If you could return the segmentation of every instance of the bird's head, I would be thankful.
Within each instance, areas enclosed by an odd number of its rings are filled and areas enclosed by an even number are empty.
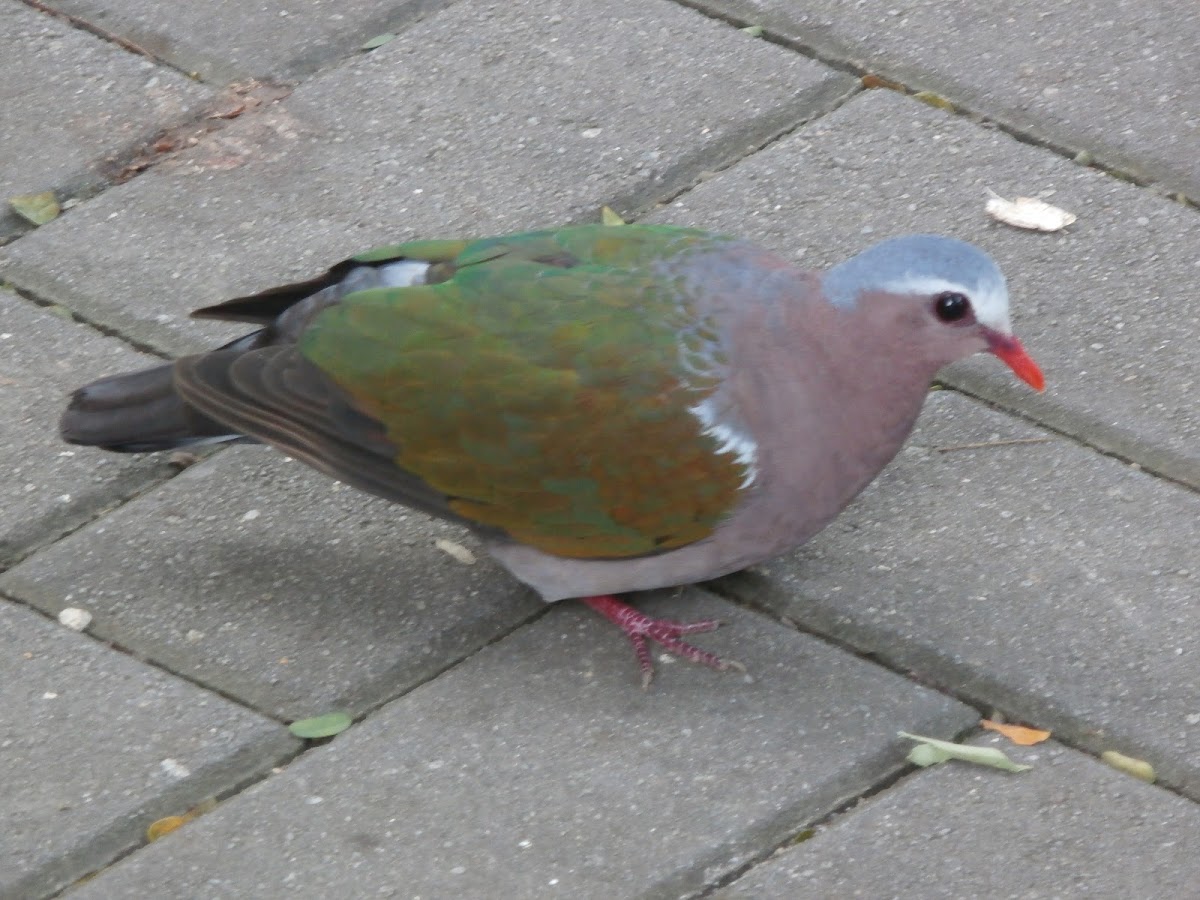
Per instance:
[[[911,235],[883,241],[827,271],[822,278],[823,292],[832,304],[849,311],[863,303],[885,297],[894,326],[906,332],[905,337],[938,367],[979,351],[988,350],[1007,364],[1019,378],[1040,392],[1045,387],[1043,374],[1012,332],[1005,279],[993,260],[977,247],[959,240],[935,235]]]

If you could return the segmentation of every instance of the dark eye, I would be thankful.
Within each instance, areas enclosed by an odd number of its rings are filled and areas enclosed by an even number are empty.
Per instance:
[[[953,292],[948,292],[936,296],[934,303],[934,312],[942,322],[952,322],[962,319],[970,310],[970,301],[964,294]]]

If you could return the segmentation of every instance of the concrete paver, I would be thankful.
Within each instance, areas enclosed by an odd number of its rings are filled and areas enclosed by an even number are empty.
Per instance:
[[[84,606],[94,614],[94,634],[284,720],[302,718],[342,707],[360,712],[427,678],[541,610],[541,600],[497,569],[480,551],[476,565],[465,565],[433,545],[438,538],[475,546],[461,530],[354,491],[263,447],[240,447],[224,451],[1,575],[0,589],[53,615],[68,605]]]
[[[1200,552],[1193,535],[1200,516],[1200,497],[1064,440],[938,452],[938,448],[1001,440],[1050,437],[1044,432],[944,391],[932,396],[909,448],[853,508],[802,550],[726,582],[735,594],[914,672],[1060,734],[1093,751],[1113,749],[1151,761],[1167,782],[1200,797],[1200,611],[1195,602]]]
[[[366,40],[380,34],[399,30],[419,16],[429,14],[449,4],[452,0],[264,0],[250,4],[236,0],[210,0],[203,4],[163,4],[148,0],[47,0],[47,5],[96,24],[135,43],[178,68],[213,84],[251,78],[285,80],[308,74],[326,62],[356,50]]]
[[[687,0],[691,6],[737,16],[765,26],[832,59],[844,60],[920,89],[930,89],[992,119],[1076,153],[1088,149],[1098,161],[1200,199],[1200,160],[1194,150],[1200,137],[1200,95],[1196,90],[1196,47],[1200,45],[1200,22],[1189,6],[1166,0],[1133,3],[1126,0],[1105,0],[1087,5],[1047,4],[1033,0],[965,6],[953,0],[866,0],[850,4],[828,0]]]
[[[510,6],[466,0],[411,28],[379,50],[301,86],[284,102],[243,117],[188,155],[108,192],[8,248],[5,278],[170,353],[193,350],[233,331],[186,320],[189,309],[296,277],[309,277],[346,255],[407,238],[487,233],[598,218],[598,205],[640,195],[646,203],[735,158],[853,87],[849,78],[664,0],[535,0]],[[646,84],[655,84],[654,115],[646,114]],[[481,48],[480,28],[491,36]]]
[[[105,158],[148,138],[158,129],[187,115],[211,95],[211,90],[46,15],[38,14],[17,0],[1,0],[0,11],[0,101],[4,122],[0,135],[0,241],[25,228],[5,200],[14,195],[56,189],[67,196],[104,182],[97,167]]]
[[[1200,341],[1200,308],[1193,300],[1200,263],[1200,228],[1195,211],[901,95],[873,90],[697,187],[654,218],[741,233],[816,266],[838,261],[879,239],[910,232],[946,233],[976,242],[995,256],[1008,278],[1017,332],[1047,373],[1046,394],[1034,394],[994,360],[981,356],[947,370],[948,381],[1177,479],[1200,487],[1200,407],[1194,402],[1200,370],[1193,349]],[[983,211],[988,187],[1007,197],[1053,192],[1049,199],[1080,217],[1065,233],[1051,235],[1021,231],[992,221]]]
[[[377,713],[344,735],[175,835],[120,863],[79,890],[78,898],[140,896],[163,884],[186,897],[270,897],[300,887],[310,895],[434,897],[675,897],[704,885],[895,769],[905,754],[894,733],[903,726],[949,735],[975,720],[972,711],[838,650],[696,591],[681,600],[648,604],[658,615],[720,616],[733,624],[702,641],[719,652],[736,649],[758,680],[680,665],[662,665],[654,690],[642,694],[628,646],[612,628],[577,605],[564,605]]]
[[[107,507],[170,472],[162,458],[121,457],[90,448],[70,448],[57,437],[57,422],[69,392],[87,381],[121,368],[135,368],[155,363],[155,358],[129,350],[127,345],[55,315],[6,291],[0,291],[0,421],[4,421],[6,437],[0,444],[0,468],[7,474],[0,482],[0,567],[6,566],[36,546],[82,524]]]
[[[986,737],[974,743],[999,746],[1011,757],[1034,765],[1033,770],[1014,776],[953,763],[922,771],[836,820],[811,839],[754,868],[715,897],[779,900],[801,897],[869,898],[876,900],[979,897],[1090,898],[1191,896],[1200,880],[1200,860],[1196,836],[1200,831],[1200,808],[1175,795],[1132,779],[1085,755],[1052,743],[1023,749]]]
[[[4,799],[0,811],[0,897],[35,897],[62,887],[140,843],[147,825],[164,815],[182,813],[203,799],[231,790],[286,758],[298,743],[279,725],[71,631],[11,602],[0,599],[0,681],[3,685],[5,726],[0,733],[0,778]]]

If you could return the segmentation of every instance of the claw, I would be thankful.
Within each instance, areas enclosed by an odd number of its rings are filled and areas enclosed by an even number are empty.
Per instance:
[[[648,689],[653,679],[654,668],[647,640],[653,641],[675,656],[722,671],[733,669],[746,673],[745,666],[736,661],[726,660],[681,640],[681,636],[713,631],[725,623],[716,619],[687,622],[653,618],[612,596],[601,596],[582,598],[582,602],[617,626],[630,640],[641,670],[643,691]]]

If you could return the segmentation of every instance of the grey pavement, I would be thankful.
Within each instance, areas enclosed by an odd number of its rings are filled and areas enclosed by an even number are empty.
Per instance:
[[[0,605],[0,680],[4,685],[4,732],[0,742],[4,802],[0,809],[0,857],[0,897],[39,896],[81,877],[141,843],[148,822],[231,792],[295,753],[298,743],[279,724],[80,634],[75,634],[13,603]]]
[[[900,724],[948,735],[974,723],[973,710],[771,621],[696,592],[681,600],[646,607],[667,616],[720,616],[732,624],[711,646],[754,659],[755,680],[678,665],[664,666],[653,692],[637,689],[624,641],[606,640],[610,627],[578,607],[562,606],[386,707],[347,734],[206,817],[204,833],[183,833],[89,883],[81,897],[144,896],[166,882],[182,896],[280,897],[296,885],[315,897],[341,894],[351,882],[354,895],[528,897],[546,894],[585,898],[679,895],[697,890],[896,771],[904,758],[895,733]],[[844,694],[854,702],[828,704],[830,694]],[[264,821],[293,822],[287,828],[262,828]]]
[[[1073,156],[1082,153],[1125,176],[1153,181],[1161,191],[1200,200],[1200,158],[1195,151],[1200,135],[1200,95],[1194,89],[1199,68],[1194,51],[1200,43],[1200,22],[1189,5],[1166,0],[1131,3],[1110,0],[1084,8],[1073,4],[1048,4],[1034,0],[964,4],[951,0],[862,0],[851,5],[833,0],[687,0],[688,4],[718,15],[767,26],[773,35],[838,64],[896,79],[911,89],[932,91],[959,107]]]
[[[111,162],[168,125],[175,124],[199,109],[213,91],[179,74],[92,37],[55,18],[38,13],[16,0],[5,0],[0,7],[0,99],[4,119],[0,134],[0,197],[54,190],[62,201],[95,191],[107,181]],[[6,203],[0,211],[0,242],[25,228]]]
[[[1200,217],[1168,194],[1200,198],[1194,76],[1200,65],[1195,19],[1179,4],[997,5],[968,14],[944,0],[904,4],[715,0],[434,0],[192,5],[52,0],[91,32],[15,0],[0,0],[0,181],[8,195],[46,189],[79,201],[39,230],[0,221],[0,412],[3,416],[0,546],[0,896],[349,897],[1184,897],[1196,882],[1200,790],[1199,423],[1196,402]],[[186,468],[57,444],[54,424],[68,390],[98,375],[211,345],[237,331],[186,319],[188,309],[314,272],[371,244],[595,220],[604,203],[632,216],[742,234],[817,267],[891,234],[932,230],[979,242],[1009,274],[1018,332],[1047,372],[1048,392],[1033,397],[986,358],[948,369],[906,451],[831,528],[788,557],[646,606],[678,618],[717,615],[731,624],[697,642],[748,664],[750,678],[662,660],[653,690],[642,694],[627,644],[605,624],[569,602],[547,609],[487,560],[462,531],[350,491],[262,447],[231,447]],[[111,166],[161,129],[196,122],[231,80],[282,84],[274,96],[117,185]],[[1018,776],[953,763],[912,771],[898,730],[994,743],[1035,768]],[[985,218],[985,190],[1044,197],[1080,216],[1063,234],[1022,233]],[[353,712],[357,724],[325,745],[301,747],[284,723],[335,709]],[[1054,741],[1025,749],[974,734],[981,713],[1053,729]],[[1160,782],[1146,786],[1094,758],[1110,748],[1152,762]],[[217,808],[147,846],[147,825],[217,797]],[[94,616],[84,635],[54,621],[70,605]],[[904,90],[861,89],[864,71],[897,80]],[[933,109],[910,93],[938,92],[961,112]],[[385,30],[398,36],[367,54],[360,44]]]
[[[61,410],[62,397],[83,382],[125,367],[135,368],[156,363],[156,358],[131,350],[126,344],[71,321],[63,308],[47,311],[0,289],[0,416],[21,438],[0,444],[0,464],[8,475],[0,484],[4,516],[0,524],[0,565],[9,565],[38,545],[58,537],[172,472],[163,459],[113,456],[94,449],[63,446],[54,423]]]
[[[1200,811],[1195,804],[1123,776],[1088,756],[1053,743],[1009,752],[1035,769],[1003,785],[969,768],[946,766],[921,771],[833,822],[819,835],[777,855],[716,896],[722,899],[782,900],[798,897],[870,898],[874,899],[983,897],[1064,898],[1193,896],[1200,873]],[[975,743],[999,747],[999,740],[982,740]]]

